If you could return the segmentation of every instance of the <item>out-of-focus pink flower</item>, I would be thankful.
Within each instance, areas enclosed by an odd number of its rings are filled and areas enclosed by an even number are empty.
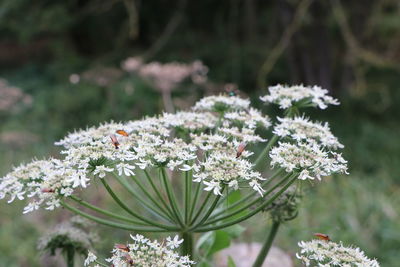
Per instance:
[[[26,94],[19,88],[8,85],[7,81],[3,79],[0,79],[0,111],[14,111],[18,110],[21,106],[28,106],[32,104],[33,100],[31,96],[27,94]]]
[[[131,57],[122,62],[122,68],[128,72],[136,72],[140,76],[151,81],[154,84],[155,88],[163,92],[166,91],[168,92],[173,90],[178,84],[189,78],[196,84],[201,84],[207,81],[208,68],[201,61],[197,60],[190,64],[187,64],[175,62],[165,63],[165,64],[158,62],[151,62],[147,64],[143,64],[141,59],[137,57]]]

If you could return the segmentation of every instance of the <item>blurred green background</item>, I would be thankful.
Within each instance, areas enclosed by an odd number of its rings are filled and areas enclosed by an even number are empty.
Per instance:
[[[200,86],[183,81],[172,92],[173,104],[178,108],[187,108],[204,94],[223,92],[226,85],[235,86],[261,106],[257,98],[266,92],[267,86],[278,83],[316,85],[326,88],[342,102],[341,106],[309,114],[313,118],[330,122],[333,131],[345,145],[344,155],[349,160],[350,176],[329,177],[307,189],[299,217],[282,227],[275,243],[290,253],[295,254],[298,240],[311,239],[314,232],[328,233],[333,239],[360,246],[369,256],[378,258],[383,266],[397,266],[400,247],[400,122],[400,3],[396,0],[339,1],[283,0],[266,1],[258,0],[200,1],[178,0],[86,0],[54,1],[2,0],[0,4],[0,125],[0,176],[6,174],[13,166],[31,159],[58,155],[59,148],[52,144],[70,131],[110,120],[118,121],[131,120],[163,111],[163,98],[155,86],[139,76],[122,70],[121,64],[127,57],[141,57],[144,62],[158,61],[164,63],[175,61],[187,63],[200,60],[209,68],[208,81]],[[51,266],[36,250],[37,238],[49,228],[68,216],[67,212],[48,213],[44,211],[22,216],[23,203],[0,201],[0,266]],[[107,253],[114,239],[126,240],[126,233],[113,231],[108,237],[106,228],[101,227],[103,251]],[[256,233],[267,232],[267,228],[258,222]],[[249,230],[245,236],[248,241],[254,233]]]

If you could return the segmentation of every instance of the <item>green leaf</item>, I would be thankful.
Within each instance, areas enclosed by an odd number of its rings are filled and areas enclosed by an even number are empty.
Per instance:
[[[205,255],[209,255],[208,254],[210,250],[213,245],[216,238],[216,234],[215,231],[211,231],[204,234],[199,238],[196,244],[196,250],[199,251],[200,249],[203,250]]]
[[[234,261],[231,256],[228,256],[228,267],[236,267],[236,265]]]
[[[242,198],[241,193],[239,190],[236,190],[229,193],[229,195],[227,199],[228,204],[231,205],[238,201]]]
[[[212,267],[212,266],[209,262],[205,261],[202,261],[196,264],[198,265],[195,266],[200,267]]]
[[[236,238],[240,236],[246,229],[246,228],[238,224],[231,226],[223,229],[223,231],[227,232],[231,238]]]
[[[209,256],[214,254],[214,253],[230,246],[231,237],[230,236],[228,233],[222,230],[219,230],[215,231],[215,238],[213,243],[210,249],[207,254]]]

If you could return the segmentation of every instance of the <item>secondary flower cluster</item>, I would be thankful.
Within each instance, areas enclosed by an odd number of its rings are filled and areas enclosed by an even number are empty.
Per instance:
[[[299,173],[299,179],[316,179],[321,180],[321,176],[328,176],[337,173],[347,173],[347,161],[343,158],[341,154],[333,151],[344,147],[331,132],[328,123],[319,123],[313,122],[303,116],[277,118],[278,122],[274,128],[273,133],[281,139],[277,146],[273,147],[269,154],[272,166],[278,166],[285,169],[288,173],[294,171]],[[326,95],[328,91],[317,86],[307,87],[301,85],[288,87],[278,85],[269,88],[270,94],[260,98],[264,101],[278,104],[282,109],[289,108],[294,104],[298,107],[315,106],[324,109],[329,104],[337,105],[340,102],[330,96]]]
[[[299,179],[303,180],[308,179],[312,180],[316,178],[321,181],[321,176],[328,176],[337,173],[347,173],[347,163],[340,154],[330,151],[331,152],[324,151],[321,147],[316,144],[298,143],[299,144],[283,143],[279,142],[279,145],[275,147],[270,151],[271,165],[273,166],[277,165],[283,168],[288,172],[296,171],[300,172]]]
[[[301,249],[300,253],[296,254],[297,258],[301,260],[306,266],[312,266],[327,267],[332,266],[365,267],[380,267],[379,263],[373,259],[372,260],[365,256],[364,252],[356,247],[346,247],[341,243],[336,243],[331,241],[319,240],[313,240],[306,242],[302,241],[298,244]]]
[[[8,202],[10,203],[16,198],[23,200],[26,196],[33,199],[24,209],[24,213],[36,210],[41,206],[45,206],[47,210],[52,210],[60,205],[58,199],[58,195],[63,196],[68,196],[72,194],[71,181],[65,177],[76,177],[78,180],[80,176],[82,174],[80,170],[70,168],[66,162],[54,159],[48,160],[38,160],[18,167],[1,179],[0,188],[0,200],[7,196],[10,198]]]
[[[223,95],[218,96],[209,96],[204,98],[197,102],[193,108],[196,111],[205,111],[224,112],[229,111],[248,110],[251,102],[247,99],[243,99],[238,97],[233,96],[231,97],[227,97]]]
[[[98,237],[96,233],[90,230],[95,228],[93,223],[81,217],[75,216],[68,221],[59,224],[52,230],[39,239],[38,245],[38,249],[42,251],[48,251],[52,255],[54,255],[56,250],[66,250],[72,248],[81,254],[86,255],[87,250],[91,248],[93,243],[98,241]]]
[[[274,127],[273,133],[281,137],[288,137],[298,142],[303,142],[313,144],[315,143],[327,148],[334,149],[342,148],[344,147],[338,140],[331,132],[328,123],[323,124],[319,123],[314,123],[307,119],[303,117],[295,117],[293,118],[278,118],[280,123]]]
[[[327,96],[328,90],[324,89],[318,86],[303,86],[303,85],[285,86],[279,84],[275,86],[269,87],[269,94],[259,98],[264,102],[268,102],[271,103],[278,104],[281,109],[286,109],[295,105],[303,107],[310,106],[316,106],[322,109],[326,109],[329,104],[334,105],[339,105],[338,100],[328,95]]]
[[[177,235],[174,238],[168,237],[164,245],[164,242],[160,243],[155,240],[153,241],[148,239],[141,235],[130,236],[134,242],[126,245],[117,244],[112,251],[113,256],[105,261],[112,263],[116,267],[134,266],[141,267],[172,267],[179,266],[183,267],[195,265],[195,262],[191,261],[188,256],[180,256],[174,250],[179,247],[183,240],[179,240]],[[85,266],[89,266],[93,263],[97,263],[97,256],[90,252],[84,264]],[[93,266],[99,266],[98,264]]]
[[[30,212],[42,206],[50,210],[60,206],[60,198],[71,195],[77,187],[88,187],[93,177],[104,178],[109,174],[132,176],[143,169],[150,168],[168,168],[172,171],[193,171],[195,181],[204,183],[206,189],[220,195],[223,185],[236,189],[248,186],[261,194],[262,189],[259,183],[263,179],[260,173],[256,172],[248,158],[253,153],[244,149],[238,154],[239,147],[244,148],[247,144],[267,141],[255,132],[260,128],[268,128],[271,124],[269,118],[256,109],[250,108],[248,99],[244,99],[234,96],[221,95],[208,97],[199,101],[191,111],[183,111],[173,114],[165,113],[159,116],[121,123],[112,122],[71,133],[55,144],[65,148],[60,152],[65,157],[61,160],[52,159],[36,161],[16,168],[0,180],[0,198],[9,197],[13,200],[17,198],[22,199],[26,196],[33,198],[23,212]]]

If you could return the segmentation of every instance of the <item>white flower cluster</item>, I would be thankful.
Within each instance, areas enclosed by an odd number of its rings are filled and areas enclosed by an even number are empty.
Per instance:
[[[319,240],[313,240],[306,242],[302,241],[298,243],[298,244],[301,249],[300,253],[296,254],[297,258],[301,260],[306,266],[331,267],[331,266],[352,267],[380,267],[379,263],[375,259],[370,259],[365,255],[363,251],[356,247],[346,247],[340,242],[339,244],[331,241]]]
[[[345,147],[337,141],[339,140],[331,133],[328,123],[322,124],[318,123],[314,123],[307,119],[303,117],[297,117],[293,118],[278,118],[280,123],[274,127],[273,133],[280,137],[289,137],[293,139],[298,142],[304,142],[312,144],[315,143],[327,148],[336,149]]]
[[[271,126],[271,123],[268,117],[264,116],[261,112],[253,108],[251,108],[247,110],[243,110],[235,112],[228,112],[224,114],[224,118],[228,121],[238,124],[242,125],[249,129],[254,129],[257,127],[262,127],[267,128]]]
[[[301,173],[298,178],[303,180],[316,178],[321,181],[321,176],[328,176],[335,173],[347,173],[347,162],[340,154],[331,151],[327,152],[323,150],[318,144],[301,143],[293,144],[279,142],[279,145],[275,147],[270,151],[271,163],[272,166],[278,165],[278,166],[283,168],[288,172],[296,171]]]
[[[94,242],[98,241],[98,237],[96,233],[89,230],[94,229],[94,224],[81,217],[75,216],[77,217],[72,217],[70,221],[63,222],[59,224],[53,229],[40,238],[38,242],[38,249],[42,251],[48,250],[51,253],[58,249],[66,249],[72,246],[77,251],[83,254],[89,249],[91,248]]]
[[[301,103],[301,106],[308,106],[310,105],[319,107],[321,109],[326,109],[329,104],[334,105],[339,105],[338,100],[328,95],[327,96],[328,90],[322,88],[318,86],[305,86],[301,85],[289,86],[285,86],[279,84],[275,86],[269,87],[269,95],[263,96],[259,98],[264,102],[267,102],[277,104],[282,109],[286,109],[296,104]]]
[[[65,147],[61,154],[65,157],[61,160],[54,159],[38,161],[17,168],[12,172],[0,179],[0,198],[9,197],[13,200],[17,197],[22,200],[25,196],[33,197],[34,201],[27,206],[24,212],[34,211],[42,205],[51,210],[60,205],[59,198],[71,195],[77,187],[87,187],[93,177],[105,178],[109,173],[128,176],[133,176],[138,169],[144,169],[152,167],[166,167],[172,170],[188,171],[193,169],[196,176],[205,171],[201,178],[195,177],[196,181],[203,182],[207,190],[211,190],[217,194],[222,183],[238,189],[243,183],[259,192],[263,191],[258,182],[261,178],[260,174],[252,170],[252,165],[247,159],[252,153],[244,148],[247,144],[266,141],[256,133],[257,128],[266,128],[270,126],[269,118],[263,115],[257,110],[249,107],[249,100],[221,95],[216,97],[208,97],[199,101],[195,106],[204,108],[204,103],[214,102],[210,107],[222,103],[227,107],[226,112],[221,114],[202,109],[191,111],[184,111],[173,114],[166,113],[159,116],[123,123],[112,122],[73,132],[55,144]],[[237,151],[241,145],[242,149],[238,157]]]
[[[205,111],[224,112],[229,111],[248,110],[250,105],[250,101],[248,99],[244,99],[237,96],[217,95],[219,96],[211,96],[205,97],[196,103],[192,110],[199,111]]]
[[[175,249],[179,247],[183,240],[179,240],[178,235],[173,238],[168,237],[164,245],[164,242],[160,243],[155,240],[153,241],[148,239],[141,235],[131,236],[133,243],[125,245],[116,245],[112,251],[113,255],[108,259],[105,260],[116,267],[126,267],[130,266],[151,267],[183,267],[195,265],[195,262],[191,261],[188,256],[181,256],[175,252]],[[85,261],[84,265],[89,266],[97,261],[97,257],[93,253],[89,252],[87,259]]]
[[[72,177],[79,179],[81,174],[80,171],[70,168],[67,163],[56,159],[51,159],[49,160],[40,160],[34,161],[28,164],[19,166],[0,180],[0,200],[7,196],[11,197],[7,203],[11,203],[16,197],[21,200],[26,197],[34,199],[24,208],[24,213],[27,213],[37,209],[43,205],[48,210],[52,210],[60,206],[59,199],[60,196],[69,196],[73,193],[71,181],[65,177]]]
[[[245,182],[256,191],[262,195],[263,190],[258,181],[263,180],[260,173],[252,170],[252,164],[248,161],[246,159],[238,158],[234,155],[218,151],[214,151],[208,156],[204,162],[200,162],[197,166],[194,167],[194,172],[193,176],[195,182],[202,182],[206,186],[204,190],[209,191],[213,191],[214,194],[221,194],[222,186],[227,185],[227,186],[236,190],[239,188],[239,181]]]

